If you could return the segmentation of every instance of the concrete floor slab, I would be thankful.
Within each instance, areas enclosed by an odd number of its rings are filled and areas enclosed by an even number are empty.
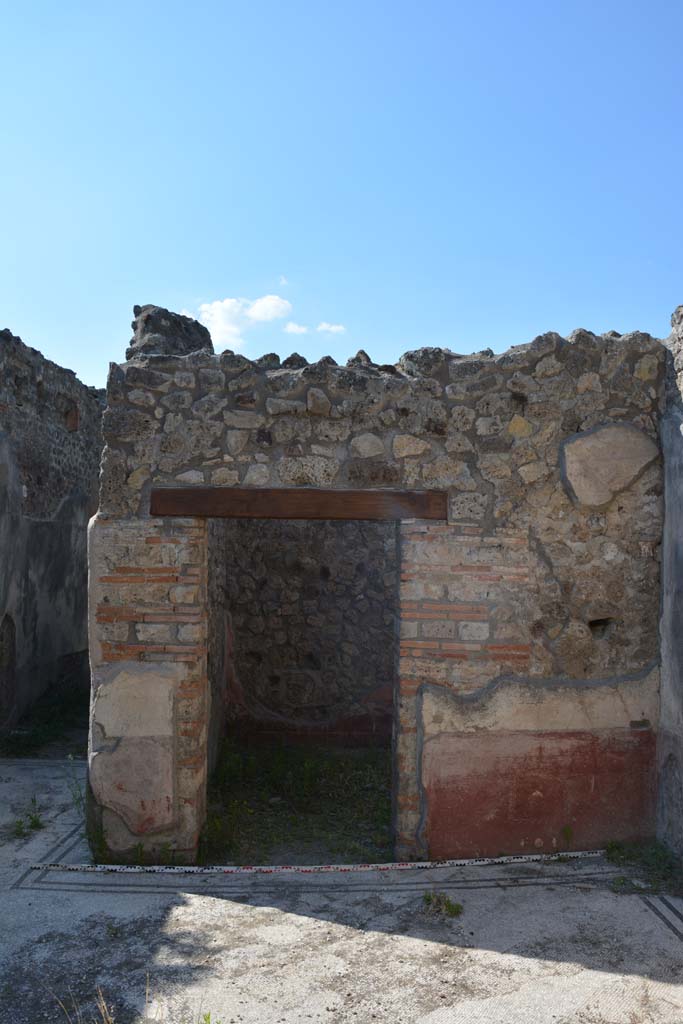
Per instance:
[[[74,780],[82,779],[83,767],[70,762],[0,761],[0,882],[4,923],[0,957],[0,1022],[10,1024],[66,1021],[56,999],[81,1007],[85,1024],[95,1018],[94,999],[98,986],[114,1009],[117,1024],[157,1020],[171,1024],[193,1024],[209,1012],[212,1024],[300,1024],[304,1022],[376,1022],[380,1024],[678,1024],[683,1021],[683,901],[669,897],[613,894],[609,882],[618,871],[600,859],[353,873],[252,875],[165,873],[100,873],[33,866],[53,862],[76,864],[87,856]],[[427,913],[422,894],[437,889],[463,904],[462,917],[446,918]],[[20,839],[13,832],[13,823],[35,794],[46,827]]]

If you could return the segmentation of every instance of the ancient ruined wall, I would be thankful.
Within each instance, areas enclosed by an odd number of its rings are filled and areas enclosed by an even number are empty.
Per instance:
[[[662,643],[661,719],[658,740],[659,791],[658,796],[658,831],[661,838],[679,853],[683,855],[683,307],[678,307],[672,318],[672,334],[668,343],[670,350],[667,411],[662,423],[662,441],[665,469],[665,525],[663,542],[662,603],[661,633]]]
[[[89,764],[89,802],[91,827],[101,831],[112,857],[129,855],[139,842],[158,853],[169,842],[179,858],[194,856],[205,809],[210,714],[212,701],[207,669],[207,523],[202,520],[126,520],[100,515],[89,527],[89,603],[92,688]]]
[[[87,678],[87,572],[86,539],[87,521],[97,508],[97,486],[101,446],[101,420],[103,395],[81,384],[72,372],[59,367],[6,330],[0,333],[0,612],[0,676],[0,727],[14,724],[38,693],[64,676],[74,684]]]
[[[234,696],[227,707],[240,730],[249,726],[257,733],[318,738],[333,736],[349,742],[388,742],[391,736],[397,648],[397,575],[396,524],[392,522],[283,521],[239,520],[228,521],[224,563],[234,636]]]
[[[207,639],[207,666],[209,703],[208,716],[208,753],[209,771],[213,769],[221,740],[225,733],[227,722],[231,714],[231,703],[229,699],[230,684],[234,678],[233,635],[228,596],[229,576],[226,572],[226,547],[228,531],[231,524],[226,520],[213,520],[207,522],[207,631],[200,636]],[[195,627],[195,637],[200,640],[199,627]],[[179,635],[187,635],[187,629]]]
[[[145,306],[138,311],[128,363],[113,368],[109,380],[100,510],[92,531],[91,626],[95,699],[90,781],[117,850],[124,852],[140,840],[152,850],[166,835],[190,856],[201,821],[209,716],[206,642],[184,632],[185,623],[208,620],[206,528],[201,519],[155,519],[149,515],[150,488],[172,485],[436,489],[448,493],[448,523],[403,522],[399,547],[401,651],[396,712],[397,850],[400,855],[465,855],[581,847],[653,832],[655,777],[654,747],[659,703],[658,615],[663,494],[658,430],[666,349],[647,335],[548,334],[497,357],[488,352],[466,357],[434,348],[406,354],[396,367],[376,367],[362,352],[343,368],[327,357],[310,366],[299,356],[251,361],[231,353],[213,356],[208,335],[197,323]],[[164,681],[164,700],[183,710],[162,718],[143,714],[132,734],[114,712],[153,669]],[[154,785],[129,770],[131,759],[143,764],[151,753],[165,761]],[[116,644],[106,643],[100,626],[114,617],[127,624]],[[147,629],[156,616],[168,616],[163,636]],[[238,661],[228,656],[226,675],[241,681]]]

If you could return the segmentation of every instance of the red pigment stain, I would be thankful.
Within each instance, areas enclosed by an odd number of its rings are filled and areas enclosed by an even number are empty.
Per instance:
[[[596,732],[547,733],[443,734],[425,743],[423,755],[423,781],[426,803],[425,837],[431,858],[494,856],[597,848],[612,840],[634,840],[654,834],[655,790],[655,735],[651,732],[616,729]]]

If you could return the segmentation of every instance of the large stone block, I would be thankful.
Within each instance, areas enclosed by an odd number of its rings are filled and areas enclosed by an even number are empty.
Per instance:
[[[660,450],[651,438],[630,423],[602,425],[568,439],[561,444],[561,465],[563,480],[570,496],[579,504],[599,508],[609,503],[615,495],[632,484],[658,456]]]

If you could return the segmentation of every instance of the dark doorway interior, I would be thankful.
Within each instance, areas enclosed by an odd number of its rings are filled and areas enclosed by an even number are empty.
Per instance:
[[[10,716],[14,708],[16,681],[16,629],[13,619],[9,614],[5,614],[0,623],[0,728]]]
[[[214,700],[211,722],[216,750],[203,859],[309,863],[391,859],[392,727],[397,655],[397,524],[392,521],[224,520],[211,522],[209,560],[210,624],[209,673],[214,679],[220,667],[228,686],[223,701]],[[220,741],[214,716],[225,715],[225,737]],[[224,628],[224,648],[217,640]]]

